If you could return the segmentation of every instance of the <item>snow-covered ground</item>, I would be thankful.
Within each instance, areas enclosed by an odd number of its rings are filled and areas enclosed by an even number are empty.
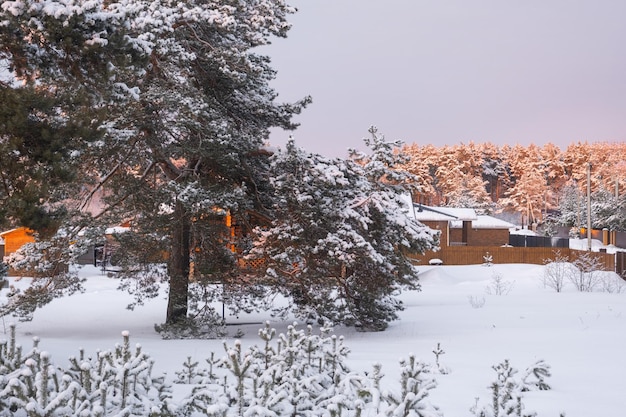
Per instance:
[[[483,402],[489,399],[488,385],[494,380],[495,372],[490,368],[507,358],[521,373],[540,358],[552,366],[552,377],[547,381],[553,388],[549,391],[533,391],[526,394],[526,411],[535,410],[541,417],[557,416],[564,411],[568,417],[623,417],[626,384],[626,289],[620,293],[578,293],[569,285],[561,294],[544,287],[542,281],[544,266],[515,264],[486,266],[421,266],[422,292],[406,292],[400,295],[406,307],[398,321],[392,323],[387,331],[378,333],[359,333],[350,328],[336,327],[334,333],[344,335],[351,352],[347,362],[352,369],[368,371],[375,362],[383,364],[384,384],[395,390],[398,382],[398,361],[412,353],[424,361],[435,362],[433,350],[439,342],[445,354],[440,357],[441,364],[449,368],[450,374],[436,376],[438,385],[429,398],[448,417],[467,416],[477,396]],[[223,353],[223,340],[161,340],[154,330],[154,324],[164,322],[165,299],[156,299],[133,311],[125,310],[131,297],[116,290],[117,281],[92,267],[82,267],[80,274],[88,277],[85,293],[57,300],[37,312],[32,322],[18,323],[18,339],[24,348],[31,347],[33,335],[41,338],[41,348],[51,353],[53,361],[60,366],[67,366],[67,358],[76,354],[81,346],[88,354],[110,349],[121,340],[121,331],[130,330],[132,342],[139,343],[156,360],[155,374],[166,372],[171,379],[188,356],[202,361],[214,352],[221,357]],[[243,332],[242,344],[261,344],[256,335],[264,320],[268,320],[281,333],[290,322],[277,321],[268,314],[256,314],[252,316],[227,317],[229,333]],[[501,288],[510,288],[509,294],[495,295],[495,277],[500,277]],[[0,329],[0,338],[5,338],[9,320],[5,318]],[[615,274],[606,274],[609,279],[620,280]]]

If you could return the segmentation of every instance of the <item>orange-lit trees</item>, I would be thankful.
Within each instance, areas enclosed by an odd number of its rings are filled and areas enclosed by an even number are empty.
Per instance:
[[[504,188],[509,180],[509,171],[501,149],[495,145],[489,142],[488,142],[481,145],[482,177],[486,182],[485,186],[487,191],[491,197],[492,201],[497,202],[504,192]]]
[[[433,161],[437,153],[433,145],[429,145],[422,147],[416,144],[412,144],[402,147],[401,152],[408,156],[408,161],[400,166],[402,169],[412,174],[415,178],[415,189],[412,196],[415,202],[426,204],[431,204],[435,194],[435,189],[433,186],[433,180],[432,173],[434,165]]]
[[[502,202],[503,207],[508,207],[522,215],[522,224],[527,223],[536,223],[542,219],[542,212],[545,202],[545,194],[547,190],[543,173],[535,170],[529,170],[521,175],[516,181],[515,186],[508,190],[505,197]]]
[[[551,143],[547,143],[543,147],[539,149],[540,165],[546,179],[547,192],[546,197],[546,208],[552,208],[558,206],[558,197],[567,180],[565,163],[563,159],[563,154],[557,146]]]

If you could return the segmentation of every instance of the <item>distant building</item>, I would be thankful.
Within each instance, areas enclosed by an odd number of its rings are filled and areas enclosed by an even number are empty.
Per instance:
[[[21,227],[13,229],[4,232],[0,232],[0,238],[4,243],[3,247],[2,256],[5,257],[10,255],[15,252],[25,244],[35,242],[33,235],[33,231],[25,227]]]
[[[509,230],[515,226],[505,221],[486,215],[477,215],[475,210],[467,208],[433,207],[420,204],[413,204],[414,218],[433,229],[441,231],[440,246],[501,246],[509,243]]]

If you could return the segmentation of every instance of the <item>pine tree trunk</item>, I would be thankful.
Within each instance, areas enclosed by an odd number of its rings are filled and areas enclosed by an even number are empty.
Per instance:
[[[170,280],[169,285],[169,294],[166,321],[167,324],[172,324],[186,318],[188,306],[188,295],[190,264],[190,224],[185,210],[181,203],[176,203],[174,221],[172,225],[172,243],[168,266]]]

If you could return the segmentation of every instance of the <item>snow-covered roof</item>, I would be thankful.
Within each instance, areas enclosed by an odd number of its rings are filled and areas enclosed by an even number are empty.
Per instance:
[[[452,221],[456,220],[463,221],[475,221],[477,217],[475,210],[470,208],[437,207],[414,203],[412,201],[410,194],[403,194],[402,198],[409,207],[413,206],[413,212],[417,221]]]
[[[516,227],[511,223],[505,221],[488,215],[477,215],[475,220],[472,221],[472,228],[477,229],[508,229]],[[453,228],[461,228],[463,223],[459,220],[455,220],[457,221],[452,221],[450,227]]]
[[[434,221],[452,221],[456,220],[461,221],[473,221],[477,219],[476,210],[469,208],[436,207],[427,206],[420,204],[414,204],[415,209],[415,213],[417,220]]]
[[[515,235],[537,236],[537,233],[527,228],[519,228],[518,226],[514,226],[509,229],[510,230],[510,234]]]
[[[414,213],[416,220],[421,221],[452,221],[456,219],[456,217],[450,215],[433,208],[417,204],[414,204]]]
[[[17,228],[15,228],[1,232],[0,233],[0,237],[5,236],[14,232],[16,232],[21,229],[23,228],[19,227]]]

